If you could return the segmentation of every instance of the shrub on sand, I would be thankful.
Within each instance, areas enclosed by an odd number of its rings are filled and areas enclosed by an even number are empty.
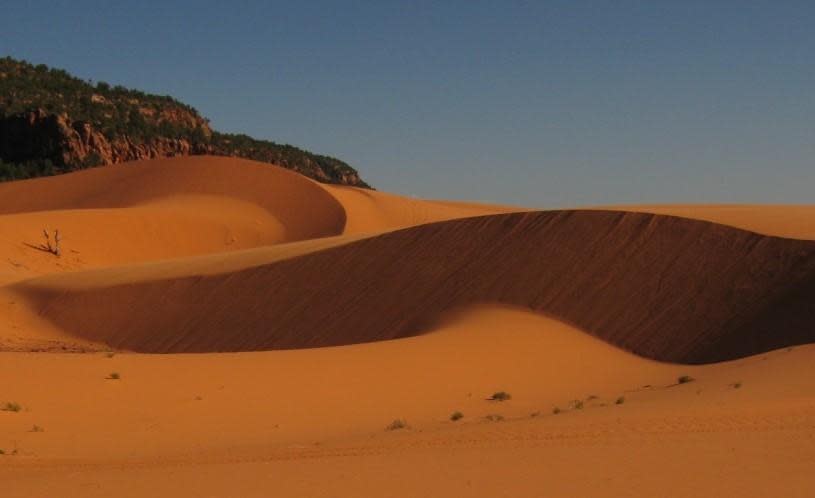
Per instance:
[[[387,431],[391,431],[403,429],[408,427],[408,426],[407,422],[403,419],[396,419],[390,423],[385,429]]]
[[[17,412],[21,411],[22,408],[20,404],[15,402],[7,402],[2,405],[2,411]]]
[[[498,391],[493,394],[488,400],[493,401],[506,401],[511,399],[511,395],[508,393],[504,391]]]
[[[678,376],[677,383],[680,384],[685,384],[691,382],[695,380],[694,378],[688,375],[683,375],[679,377]]]

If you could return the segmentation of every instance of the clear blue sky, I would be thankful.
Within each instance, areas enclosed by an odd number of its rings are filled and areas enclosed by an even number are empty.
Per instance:
[[[215,128],[289,143],[346,160],[378,189],[422,197],[467,199],[547,207],[630,202],[815,202],[815,3],[808,1],[658,1],[464,1],[430,2],[225,1],[97,2],[75,0],[60,2],[5,2],[0,13],[0,53],[65,69],[78,76],[175,96],[208,116]]]

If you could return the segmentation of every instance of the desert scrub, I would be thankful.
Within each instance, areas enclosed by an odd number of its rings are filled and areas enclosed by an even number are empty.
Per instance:
[[[573,400],[570,405],[573,410],[580,410],[584,408],[584,402],[581,400]]]
[[[387,431],[392,431],[397,430],[404,429],[408,427],[406,420],[402,419],[396,419],[390,423],[385,429]]]
[[[488,420],[492,422],[499,422],[504,420],[503,416],[499,414],[491,414],[484,417]]]
[[[32,430],[31,428],[30,432],[36,432],[34,433],[40,432],[44,432],[44,430],[41,426],[35,425],[33,425]]]
[[[450,420],[453,421],[457,421],[463,418],[464,416],[462,412],[458,411],[457,411],[452,414],[451,413]]]
[[[15,402],[7,402],[2,405],[2,411],[17,412],[21,411],[22,408],[20,404]]]
[[[511,395],[507,392],[503,391],[498,391],[493,394],[488,400],[493,401],[506,401],[511,399]]]
[[[553,415],[557,415],[561,413],[562,410],[558,407],[557,406],[552,409],[552,413]]]
[[[121,377],[119,373],[117,372],[111,372],[107,378],[109,380],[119,380]]]
[[[615,404],[618,405],[624,404],[625,402],[625,398],[624,396],[620,396],[615,400]]]
[[[684,384],[692,382],[696,379],[688,375],[683,375],[679,377],[678,376],[677,383],[680,384]]]

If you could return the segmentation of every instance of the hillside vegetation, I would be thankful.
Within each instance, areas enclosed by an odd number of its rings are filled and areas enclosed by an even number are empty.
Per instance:
[[[323,182],[367,187],[353,167],[335,158],[311,153],[290,145],[283,145],[242,135],[222,133],[212,130],[207,119],[194,108],[169,96],[154,95],[102,82],[93,83],[79,79],[62,70],[5,57],[0,59],[0,181],[51,175],[83,168],[140,159],[200,154],[235,156],[277,164]]]

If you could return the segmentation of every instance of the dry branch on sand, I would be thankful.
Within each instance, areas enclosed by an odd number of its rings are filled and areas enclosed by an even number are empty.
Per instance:
[[[61,236],[59,230],[57,229],[54,230],[53,243],[50,235],[48,229],[43,229],[43,234],[45,238],[46,242],[42,247],[46,251],[55,255],[58,257],[61,256]]]

